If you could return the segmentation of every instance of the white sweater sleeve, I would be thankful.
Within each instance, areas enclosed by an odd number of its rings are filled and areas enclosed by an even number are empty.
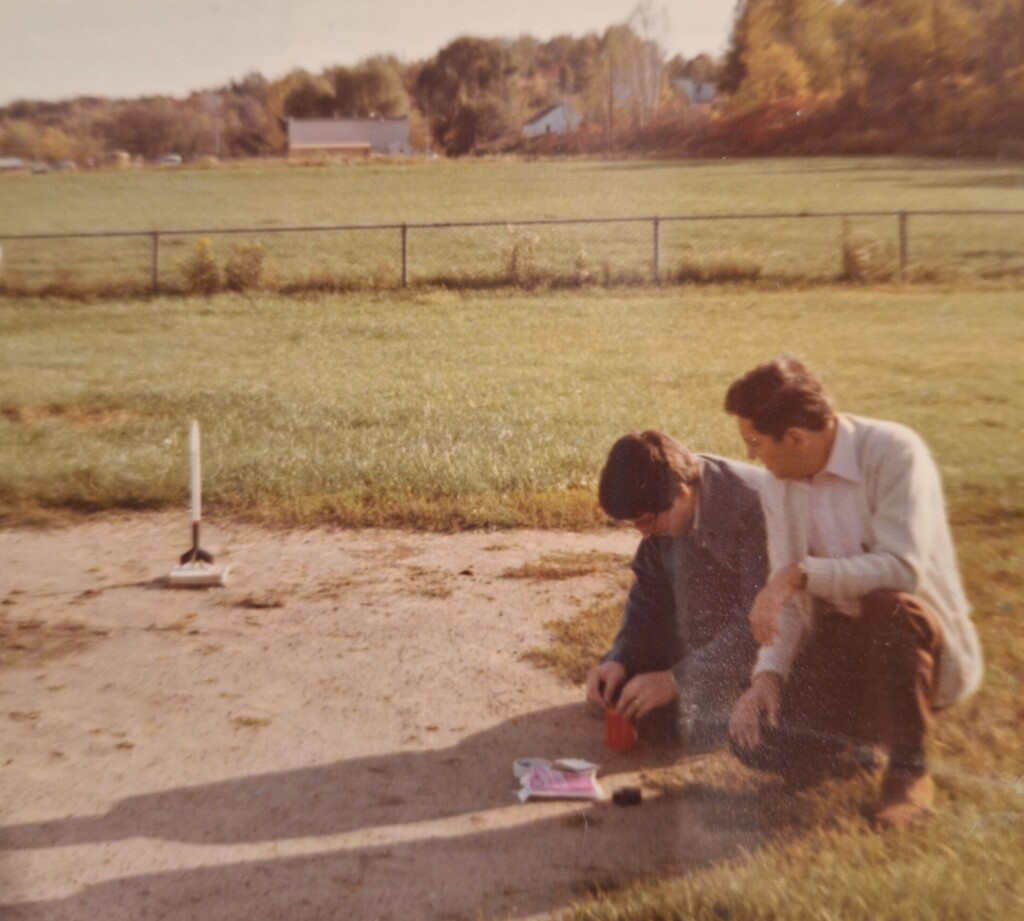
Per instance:
[[[768,671],[778,673],[784,680],[788,679],[801,644],[805,628],[804,618],[797,606],[791,603],[784,606],[779,613],[777,634],[772,645],[760,647],[753,670],[753,675]]]
[[[917,590],[936,514],[942,514],[943,506],[937,471],[924,445],[909,430],[902,430],[902,437],[890,432],[880,450],[866,451],[864,475],[870,513],[871,544],[864,553],[842,558],[805,558],[803,562],[808,575],[808,592],[832,602],[856,599],[878,589],[913,592]]]

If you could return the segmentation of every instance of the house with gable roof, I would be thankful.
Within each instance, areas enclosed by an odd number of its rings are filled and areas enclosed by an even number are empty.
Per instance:
[[[551,134],[565,134],[576,129],[582,121],[582,117],[566,104],[560,103],[549,107],[523,125],[523,133],[530,138]]]

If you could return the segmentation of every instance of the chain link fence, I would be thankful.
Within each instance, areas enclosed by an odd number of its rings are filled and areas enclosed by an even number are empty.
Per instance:
[[[283,291],[388,289],[429,285],[463,288],[741,282],[824,283],[839,281],[1024,279],[1024,211],[898,211],[748,214],[570,220],[177,230],[1,236],[0,290],[9,294],[182,292],[205,293],[223,289]]]

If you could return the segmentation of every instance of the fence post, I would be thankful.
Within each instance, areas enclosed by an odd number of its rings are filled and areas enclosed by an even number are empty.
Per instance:
[[[898,216],[899,226],[900,280],[905,282],[907,276],[908,254],[907,222],[908,218],[906,211],[901,211]]]
[[[408,230],[407,226],[404,222],[401,226],[401,285],[403,288],[407,287],[407,242]]]
[[[151,264],[151,288],[153,293],[159,292],[159,238],[160,236],[158,232],[153,232],[151,237],[152,241]]]
[[[660,284],[659,259],[659,232],[660,218],[656,217],[653,220],[653,280],[655,284]]]

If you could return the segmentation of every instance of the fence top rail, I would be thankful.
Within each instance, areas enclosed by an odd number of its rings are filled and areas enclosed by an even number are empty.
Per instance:
[[[306,232],[354,231],[378,231],[540,226],[703,221],[884,217],[973,216],[1024,216],[1023,209],[929,209],[923,210],[810,211],[784,212],[734,213],[565,219],[547,218],[514,220],[365,224],[311,225],[302,226],[168,229],[125,231],[86,231],[20,234],[0,232],[0,241],[27,240],[102,238],[150,238],[213,235],[267,234]]]

